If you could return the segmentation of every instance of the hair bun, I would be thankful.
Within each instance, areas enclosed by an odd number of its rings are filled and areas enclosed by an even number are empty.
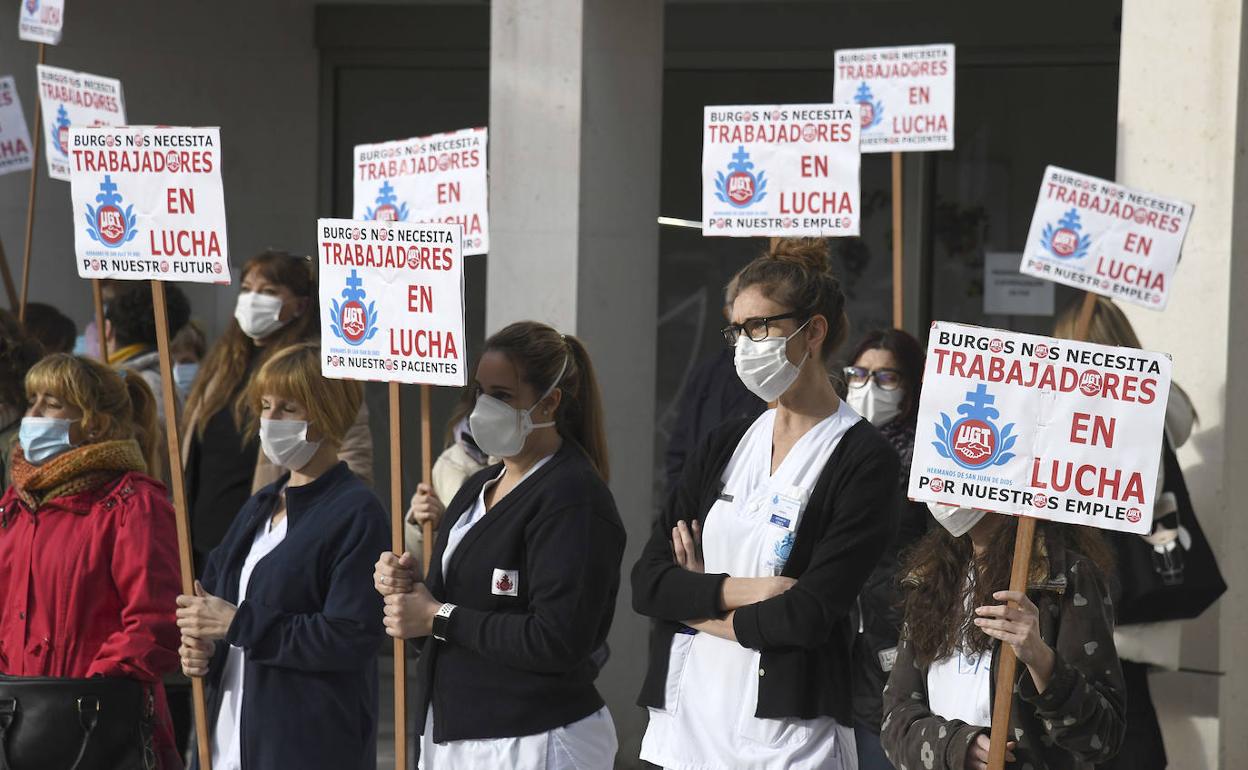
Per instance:
[[[782,238],[774,241],[767,255],[770,259],[795,264],[807,270],[817,273],[825,273],[830,271],[830,246],[826,238]]]

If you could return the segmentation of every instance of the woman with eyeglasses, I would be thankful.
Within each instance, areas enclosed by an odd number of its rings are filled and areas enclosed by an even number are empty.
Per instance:
[[[860,770],[893,770],[880,744],[880,727],[883,716],[883,691],[896,656],[901,623],[900,603],[902,598],[895,579],[900,554],[925,534],[931,518],[924,504],[906,502],[902,507],[898,532],[875,567],[859,597],[854,653],[853,703],[855,732]],[[903,499],[908,488],[925,354],[919,341],[901,329],[872,330],[861,338],[843,371],[849,405],[879,430],[897,453],[900,463],[897,486]]]
[[[639,702],[651,712],[640,758],[666,768],[744,767],[849,770],[857,767],[851,704],[851,614],[859,591],[892,537],[896,526],[898,459],[885,439],[836,395],[826,362],[844,340],[848,325],[840,283],[829,271],[826,241],[785,239],[741,271],[725,337],[735,348],[735,368],[743,383],[763,401],[777,404],[757,418],[728,422],[694,453],[631,574],[635,610],[656,620],[651,635],[649,668]]]

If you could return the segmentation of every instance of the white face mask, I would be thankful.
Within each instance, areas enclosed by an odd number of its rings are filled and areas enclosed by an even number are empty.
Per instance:
[[[300,420],[276,420],[261,418],[259,435],[262,449],[270,461],[289,470],[296,471],[307,465],[323,443],[307,441],[308,422]]]
[[[513,457],[521,452],[528,436],[534,429],[554,426],[556,422],[533,423],[531,416],[533,411],[557,386],[566,371],[568,361],[565,356],[563,365],[554,382],[529,409],[517,409],[494,397],[479,393],[473,410],[468,419],[472,436],[478,447],[489,456],[499,458]]]
[[[934,518],[954,537],[960,537],[970,531],[985,515],[987,511],[929,502],[928,507]]]
[[[808,323],[809,319],[792,334],[786,337],[768,337],[758,343],[744,334],[738,338],[735,348],[734,362],[737,373],[746,388],[764,401],[770,403],[778,399],[792,385],[809,355],[809,349],[796,366],[787,357],[787,342],[802,331]]]
[[[263,339],[290,322],[279,319],[284,302],[279,298],[254,292],[245,291],[239,294],[235,312],[235,317],[244,333],[254,340]]]
[[[846,401],[859,414],[873,425],[879,427],[887,424],[901,413],[901,404],[904,399],[904,392],[901,387],[890,391],[880,388],[873,380],[861,387],[849,387]]]

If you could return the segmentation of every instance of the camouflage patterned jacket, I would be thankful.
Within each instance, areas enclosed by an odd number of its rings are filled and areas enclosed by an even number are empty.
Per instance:
[[[1019,664],[1010,721],[1010,738],[1017,741],[1011,770],[1085,770],[1116,755],[1125,731],[1125,687],[1113,639],[1113,609],[1103,576],[1090,560],[1058,546],[1048,549],[1041,543],[1034,560],[1028,595],[1038,608],[1042,637],[1055,652],[1055,668],[1045,693],[1038,693],[1026,667]],[[927,669],[916,664],[913,648],[903,636],[884,696],[885,715],[881,734],[884,750],[898,770],[963,770],[969,745],[987,729],[956,720],[946,720],[928,710]],[[1000,642],[993,642],[992,675],[994,698]]]

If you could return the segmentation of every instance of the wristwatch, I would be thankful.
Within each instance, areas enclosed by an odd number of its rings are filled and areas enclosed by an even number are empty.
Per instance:
[[[452,612],[456,609],[456,605],[449,603],[443,603],[434,616],[432,622],[432,634],[434,638],[440,641],[447,641],[446,634]]]

